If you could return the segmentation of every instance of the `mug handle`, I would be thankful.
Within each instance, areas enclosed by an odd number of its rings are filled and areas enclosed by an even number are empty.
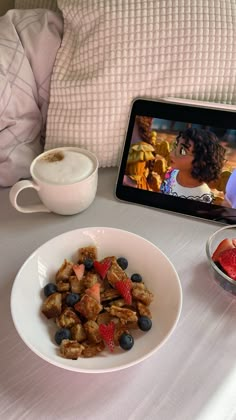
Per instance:
[[[27,206],[22,206],[18,205],[17,200],[19,193],[24,189],[28,188],[32,188],[36,190],[37,191],[39,191],[40,187],[38,185],[31,181],[27,180],[22,180],[13,185],[10,191],[9,196],[10,201],[13,207],[20,212],[24,213],[43,212],[50,212],[50,211],[47,207],[42,204],[38,204]]]

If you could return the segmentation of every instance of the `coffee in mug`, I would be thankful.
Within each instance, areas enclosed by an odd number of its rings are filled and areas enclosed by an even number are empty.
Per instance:
[[[35,176],[42,181],[53,184],[58,185],[73,184],[86,178],[91,175],[94,170],[94,163],[89,156],[86,155],[73,150],[61,150],[49,152],[40,157],[35,162],[32,168]]]
[[[36,157],[32,163],[30,169],[32,180],[23,180],[16,183],[10,190],[10,200],[12,204],[17,210],[25,213],[36,212],[53,212],[64,215],[70,215],[78,213],[84,210],[91,204],[95,197],[97,189],[98,169],[98,161],[95,155],[87,150],[75,147],[61,147],[43,153]],[[37,191],[42,203],[31,206],[20,206],[17,202],[18,195],[24,188],[33,188]]]

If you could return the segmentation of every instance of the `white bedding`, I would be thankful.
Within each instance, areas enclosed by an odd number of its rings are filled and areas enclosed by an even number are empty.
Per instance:
[[[60,45],[63,27],[62,20],[54,13],[50,11],[37,9],[38,10],[12,10],[0,18],[0,141],[0,186],[9,186],[21,178],[29,178],[29,166],[34,157],[42,151],[45,133],[45,128],[49,98],[50,80],[56,53]]]
[[[236,0],[126,0],[58,0],[58,5],[62,12],[65,22],[62,45],[58,52],[51,84],[51,99],[49,107],[46,142],[47,149],[63,145],[78,145],[90,149],[97,154],[101,167],[117,165],[124,140],[130,106],[133,99],[140,96],[155,98],[163,96],[171,96],[232,104],[236,104]]]

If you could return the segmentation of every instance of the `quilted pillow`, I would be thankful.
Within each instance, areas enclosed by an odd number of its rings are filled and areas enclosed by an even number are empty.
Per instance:
[[[89,149],[97,154],[101,167],[117,165],[125,134],[130,106],[133,99],[137,97],[156,98],[166,96],[171,96],[232,104],[236,103],[235,79],[236,71],[236,26],[234,20],[236,13],[236,0],[223,0],[219,2],[208,0],[201,2],[197,0],[173,0],[169,1],[143,0],[58,0],[58,6],[64,16],[64,34],[61,47],[58,52],[51,82],[51,93],[49,106],[45,149],[68,145],[77,145]]]

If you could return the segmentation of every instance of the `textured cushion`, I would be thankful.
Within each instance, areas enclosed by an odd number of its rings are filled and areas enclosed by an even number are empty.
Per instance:
[[[235,82],[236,68],[236,5],[235,0],[205,0],[201,3],[197,0],[173,0],[169,1],[143,0],[58,0],[58,5],[64,16],[64,34],[62,44],[57,56],[51,83],[51,93],[47,124],[46,149],[64,145],[78,145],[89,149],[97,154],[101,167],[117,165],[124,138],[131,101],[136,97],[158,98],[164,96],[171,96],[234,104],[236,100]]]

